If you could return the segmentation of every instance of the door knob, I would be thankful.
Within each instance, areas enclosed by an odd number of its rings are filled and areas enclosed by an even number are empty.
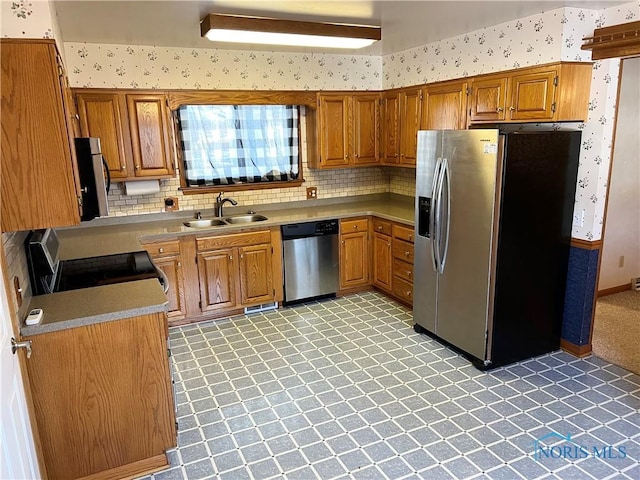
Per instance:
[[[32,341],[17,342],[12,336],[11,340],[11,344],[12,354],[16,354],[17,350],[22,348],[26,349],[26,354],[27,358],[30,358],[32,353]]]

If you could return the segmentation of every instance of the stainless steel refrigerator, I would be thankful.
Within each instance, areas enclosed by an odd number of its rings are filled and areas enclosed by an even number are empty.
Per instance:
[[[416,182],[414,309],[415,330],[432,336],[464,353],[478,368],[488,369],[559,349],[581,133],[576,131],[539,131],[502,133],[494,128],[462,131],[419,131]]]

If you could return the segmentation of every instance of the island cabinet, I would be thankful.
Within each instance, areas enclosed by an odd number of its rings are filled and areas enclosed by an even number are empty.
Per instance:
[[[185,296],[185,280],[183,274],[183,260],[181,254],[181,242],[177,239],[172,239],[149,243],[142,243],[143,247],[150,255],[155,266],[162,271],[165,276],[168,283],[167,297],[168,301],[168,317],[170,322],[174,322],[185,318],[187,314]]]
[[[3,232],[66,226],[80,224],[81,200],[73,140],[72,108],[68,102],[66,77],[54,41],[45,39],[33,40],[1,39],[1,79],[2,113],[0,117],[2,136],[0,149],[2,178],[0,195],[2,226]]]
[[[135,477],[160,469],[168,465],[166,450],[175,447],[177,442],[174,404],[167,346],[168,331],[165,312],[160,312],[35,335],[23,339],[32,341],[32,357],[26,362],[47,476],[50,480],[87,478],[96,479]]]
[[[391,165],[415,167],[417,152],[417,132],[421,127],[422,89],[417,86],[396,91],[385,92],[383,96],[383,104],[384,110],[383,114],[384,124],[383,130],[384,142],[384,164]]]
[[[496,122],[521,122],[582,121],[587,119],[592,67],[590,63],[557,63],[545,66],[526,68],[498,74],[484,75],[470,79],[469,114],[469,123]]]
[[[392,295],[410,307],[413,303],[413,273],[414,251],[414,229],[405,225],[393,224],[392,229]]]
[[[467,103],[467,82],[455,81],[457,82],[447,82],[428,85],[424,88],[423,95],[421,129],[428,130],[448,129],[452,130],[465,129],[467,125],[466,107]]]
[[[363,287],[370,285],[369,274],[369,218],[360,218],[354,219],[341,220],[339,237],[340,243],[340,248],[339,259],[340,265],[339,269],[340,273],[340,290],[346,290]]]
[[[197,258],[200,292],[200,307],[203,314],[222,313],[241,308],[282,300],[281,256],[279,231],[262,230],[243,233],[201,237],[196,240]]]
[[[165,93],[136,91],[125,92],[97,89],[74,89],[82,136],[100,137],[103,156],[108,166],[112,181],[125,181],[175,177],[175,156],[172,123]]]
[[[380,95],[376,93],[356,93],[352,94],[318,93],[318,143],[319,155],[310,157],[310,167],[323,169],[345,167],[372,165],[379,163],[380,159]]]
[[[388,293],[392,290],[392,222],[374,218],[372,221],[372,281],[374,286]]]

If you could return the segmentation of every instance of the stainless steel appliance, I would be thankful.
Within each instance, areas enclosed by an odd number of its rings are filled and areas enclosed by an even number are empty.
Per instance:
[[[58,248],[59,244],[54,229],[32,231],[27,238],[25,243],[29,272],[33,295],[37,295],[131,281],[153,278],[157,278],[166,293],[169,287],[167,278],[161,270],[154,265],[148,253],[144,251],[128,252],[96,257],[72,259],[61,261],[58,257]]]
[[[90,220],[99,216],[108,216],[108,211],[107,195],[110,187],[110,176],[108,167],[101,153],[100,142],[98,138],[75,138],[75,146],[82,200],[82,211],[81,220],[85,221]],[[107,179],[105,184],[105,174]]]
[[[308,299],[335,295],[339,287],[339,260],[338,237],[339,226],[337,220],[298,223],[282,226],[284,278],[284,305]]]
[[[416,215],[414,303],[415,331],[429,334],[467,354],[479,369],[491,368],[554,350],[559,348],[581,133],[572,131],[501,133],[494,129],[463,131],[418,131],[418,154],[416,178]]]

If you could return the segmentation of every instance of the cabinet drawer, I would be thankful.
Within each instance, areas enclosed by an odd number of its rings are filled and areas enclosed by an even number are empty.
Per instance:
[[[413,264],[406,262],[400,260],[394,257],[393,264],[393,274],[398,277],[410,282],[413,282]]]
[[[368,227],[368,219],[364,218],[366,219],[346,220],[341,221],[340,226],[340,233],[343,234],[355,232],[360,232],[367,231]]]
[[[407,262],[413,263],[414,257],[414,244],[400,240],[394,239],[393,242],[393,257]]]
[[[180,252],[180,246],[178,240],[172,240],[170,241],[157,242],[151,243],[147,243],[143,244],[143,248],[153,257],[169,256],[174,255],[178,255]]]
[[[404,240],[404,241],[414,243],[414,228],[393,224],[393,237],[397,239]]]
[[[223,235],[211,237],[203,237],[196,240],[198,251],[217,249],[222,248],[243,246],[267,243],[271,242],[271,231],[257,231],[255,232]]]
[[[381,220],[377,219],[373,219],[373,231],[379,233],[381,233],[387,235],[391,235],[392,233],[392,226],[391,222]]]
[[[413,284],[397,277],[393,277],[393,294],[400,298],[412,303],[413,299],[412,295],[413,291]]]

